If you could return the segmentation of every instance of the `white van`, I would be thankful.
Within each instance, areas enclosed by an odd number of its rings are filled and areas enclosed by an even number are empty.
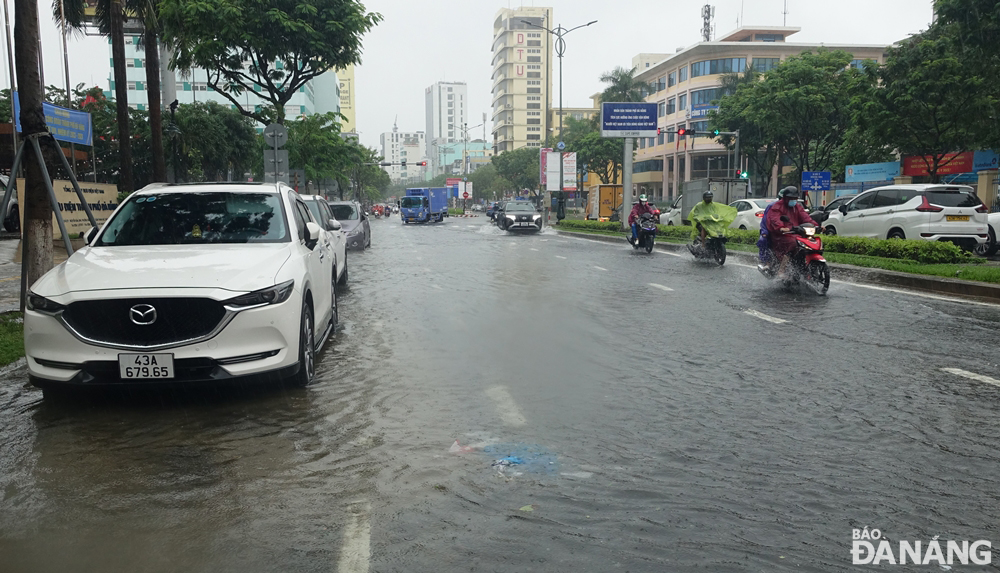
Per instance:
[[[827,234],[879,238],[922,239],[933,241],[951,241],[968,250],[988,241],[987,208],[975,194],[971,187],[959,185],[923,184],[919,185],[898,185],[875,188],[860,194],[837,211],[831,212],[825,224]]]

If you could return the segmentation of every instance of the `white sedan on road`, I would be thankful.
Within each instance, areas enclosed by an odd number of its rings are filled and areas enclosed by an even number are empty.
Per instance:
[[[313,380],[316,354],[337,323],[337,282],[347,282],[344,242],[318,225],[300,196],[284,184],[215,184],[173,185],[155,184],[130,195],[102,227],[86,233],[87,245],[35,282],[28,293],[24,324],[25,350],[30,381],[44,390],[129,384],[200,384],[233,380],[287,380],[303,386]]]
[[[737,209],[737,217],[729,228],[740,229],[759,229],[763,217],[764,209],[769,205],[777,200],[774,198],[760,198],[756,199],[746,199],[735,201],[729,205]]]

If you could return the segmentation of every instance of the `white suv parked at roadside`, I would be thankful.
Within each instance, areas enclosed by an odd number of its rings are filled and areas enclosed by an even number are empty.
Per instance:
[[[337,324],[337,280],[347,278],[344,242],[338,235],[321,229],[298,194],[283,184],[210,184],[176,185],[154,184],[130,195],[101,228],[87,232],[87,245],[31,285],[24,320],[25,351],[30,381],[43,389],[131,384],[204,383],[232,380],[290,380],[302,386],[311,382],[315,371],[315,355]]]
[[[969,250],[988,240],[987,208],[969,186],[934,184],[898,185],[875,188],[862,193],[836,211],[831,212],[824,224],[829,234],[878,238],[923,239],[933,241],[951,241]]]

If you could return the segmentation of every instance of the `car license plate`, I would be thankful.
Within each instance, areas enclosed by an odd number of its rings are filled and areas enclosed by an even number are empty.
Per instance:
[[[946,220],[949,221],[969,221],[969,216],[946,216]]]
[[[120,370],[120,378],[125,379],[170,379],[174,378],[173,354],[140,354],[119,354],[118,358]]]

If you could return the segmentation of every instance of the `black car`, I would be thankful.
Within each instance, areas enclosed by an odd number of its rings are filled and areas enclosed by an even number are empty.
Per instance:
[[[505,203],[502,209],[497,213],[496,217],[498,226],[503,230],[508,231],[521,231],[536,232],[541,230],[542,224],[542,218],[532,203],[528,201],[510,201]]]
[[[833,201],[826,205],[810,213],[810,217],[819,224],[822,225],[828,218],[830,213],[839,209],[840,206],[846,204],[857,195],[851,194],[853,195],[845,195],[838,197]]]
[[[342,224],[342,229],[346,235],[346,248],[351,249],[358,249],[363,250],[371,246],[371,234],[369,217],[357,201],[329,201],[328,205],[334,216]]]

